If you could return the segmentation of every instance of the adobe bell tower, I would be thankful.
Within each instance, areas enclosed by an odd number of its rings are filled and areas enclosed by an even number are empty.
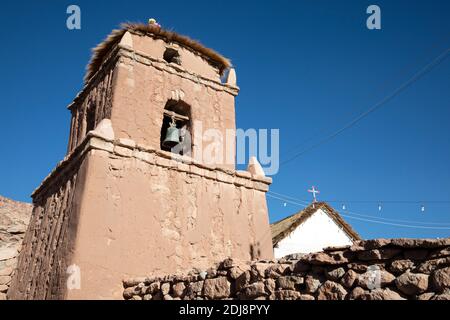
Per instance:
[[[187,37],[165,30],[154,24],[127,24],[116,30],[96,48],[87,73],[84,87],[69,107],[72,115],[67,155],[33,193],[34,210],[24,242],[16,272],[8,296],[15,299],[122,299],[122,278],[144,274],[163,275],[183,272],[195,268],[206,268],[227,257],[245,260],[274,258],[265,195],[271,180],[255,170],[235,171],[235,110],[234,99],[238,92],[235,73],[227,59]],[[220,77],[225,71],[227,75],[223,82]]]

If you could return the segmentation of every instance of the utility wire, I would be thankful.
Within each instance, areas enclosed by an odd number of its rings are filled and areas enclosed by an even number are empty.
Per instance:
[[[295,153],[296,150],[300,149],[309,142],[314,140],[318,136],[330,133],[333,131],[322,128],[321,130],[315,130],[309,137],[305,139],[300,143],[290,149],[285,153],[288,155]],[[423,52],[420,56],[420,60],[426,59],[432,52],[440,47],[442,43],[447,44],[449,41],[449,37],[447,34],[445,37],[437,39],[439,41],[434,41],[432,45],[428,46],[427,50]],[[397,73],[402,76],[407,76],[406,72],[410,71],[412,67],[415,68],[418,62],[409,63],[400,68]],[[383,81],[377,87],[379,88],[376,90],[380,91],[388,89],[388,81]]]
[[[340,215],[346,217],[358,220],[363,221],[381,224],[396,226],[411,228],[429,229],[450,230],[450,226],[449,228],[442,225],[448,225],[446,224],[435,226],[414,225],[391,222],[388,221],[396,221],[409,223],[432,224],[436,224],[438,223],[415,222],[416,221],[399,220],[383,218],[380,218],[372,216],[359,214],[358,213],[346,210],[345,213],[340,213]],[[304,208],[309,205],[302,204],[295,201],[284,199],[280,197],[275,196],[268,193],[267,196],[293,204],[300,206]],[[363,217],[368,217],[371,219],[363,218]],[[384,220],[386,221],[379,221]]]
[[[415,200],[321,200],[321,201],[329,203],[367,203],[382,204],[391,203],[396,204],[394,203],[411,204],[422,204],[437,203],[450,204],[450,201],[444,200],[423,200],[419,201]],[[277,194],[279,195],[296,200],[302,201],[304,202],[308,202],[308,200],[296,198],[294,198],[281,194]],[[276,194],[278,193],[271,191],[270,191],[269,192]]]
[[[343,211],[348,212],[353,214],[357,216],[366,217],[368,218],[382,220],[394,222],[402,222],[419,224],[423,225],[424,224],[431,225],[446,226],[450,226],[450,223],[434,222],[427,222],[408,220],[394,219],[379,217],[371,215],[360,214],[352,211],[345,210]],[[301,202],[305,204],[305,205],[309,205],[309,202],[298,199],[280,194],[275,193],[280,197],[282,197],[277,199],[281,200],[285,200],[281,198],[289,198],[292,200]],[[274,193],[270,191],[269,191],[268,193]]]
[[[314,149],[332,140],[341,133],[350,128],[370,114],[382,107],[385,104],[391,100],[419,79],[424,75],[429,72],[435,67],[444,61],[450,51],[450,48],[447,48],[439,55],[432,61],[415,74],[408,80],[390,94],[385,97],[377,103],[367,110],[358,116],[341,128],[329,135],[324,138],[317,143],[302,151],[289,158],[280,164],[283,165]]]

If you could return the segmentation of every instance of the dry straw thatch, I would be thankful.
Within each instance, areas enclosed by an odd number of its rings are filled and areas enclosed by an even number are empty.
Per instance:
[[[110,51],[120,40],[126,31],[147,35],[155,38],[159,38],[169,42],[174,42],[191,50],[197,53],[199,53],[210,62],[210,63],[218,68],[221,76],[225,70],[231,66],[230,60],[224,57],[212,49],[205,47],[199,42],[188,37],[172,31],[166,30],[160,27],[153,25],[138,23],[123,23],[120,29],[113,30],[109,36],[101,43],[92,50],[93,54],[90,62],[87,68],[87,72],[85,78],[86,83],[99,69],[107,55]]]

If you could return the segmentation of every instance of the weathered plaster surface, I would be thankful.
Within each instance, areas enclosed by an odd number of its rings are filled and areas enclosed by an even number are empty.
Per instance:
[[[253,175],[247,172],[227,170],[191,162],[186,158],[181,158],[184,162],[170,159],[171,154],[140,145],[128,140],[110,140],[89,133],[86,140],[54,170],[34,193],[35,205],[30,230],[25,239],[24,250],[19,262],[19,274],[12,286],[10,298],[67,298],[71,299],[84,298],[94,299],[121,298],[122,292],[121,282],[122,278],[150,272],[156,275],[179,272],[195,267],[204,267],[230,256],[239,259],[248,260],[273,257],[265,194],[272,179]],[[81,289],[65,290],[65,268],[73,264],[79,266],[81,273]],[[63,177],[69,178],[73,173],[73,178],[66,182]]]
[[[86,84],[69,108],[72,113],[71,131],[67,156],[33,193],[34,210],[19,262],[19,268],[8,295],[15,299],[31,299],[122,298],[121,281],[123,277],[150,272],[159,274],[180,271],[197,266],[205,266],[230,256],[240,259],[272,258],[273,254],[265,194],[272,179],[234,170],[235,138],[229,136],[229,149],[223,151],[230,161],[205,162],[198,157],[209,144],[203,140],[202,132],[209,129],[218,130],[225,138],[227,129],[235,129],[234,98],[239,90],[234,83],[221,83],[218,71],[202,57],[183,47],[178,48],[182,62],[180,66],[163,60],[165,46],[174,46],[157,39],[126,33],[121,42],[113,48],[98,71]],[[193,141],[193,158],[181,158],[179,162],[172,160],[173,154],[159,150],[164,107],[169,100],[181,101],[190,106]],[[66,290],[67,266],[77,265],[81,272],[81,289]],[[107,135],[105,129],[93,131],[106,118],[115,130]]]

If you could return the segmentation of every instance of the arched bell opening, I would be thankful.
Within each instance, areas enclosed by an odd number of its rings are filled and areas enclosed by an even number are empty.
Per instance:
[[[161,150],[169,151],[178,154],[191,156],[192,144],[191,133],[192,131],[190,106],[182,101],[169,100],[166,104],[164,111],[160,137],[160,144]]]

